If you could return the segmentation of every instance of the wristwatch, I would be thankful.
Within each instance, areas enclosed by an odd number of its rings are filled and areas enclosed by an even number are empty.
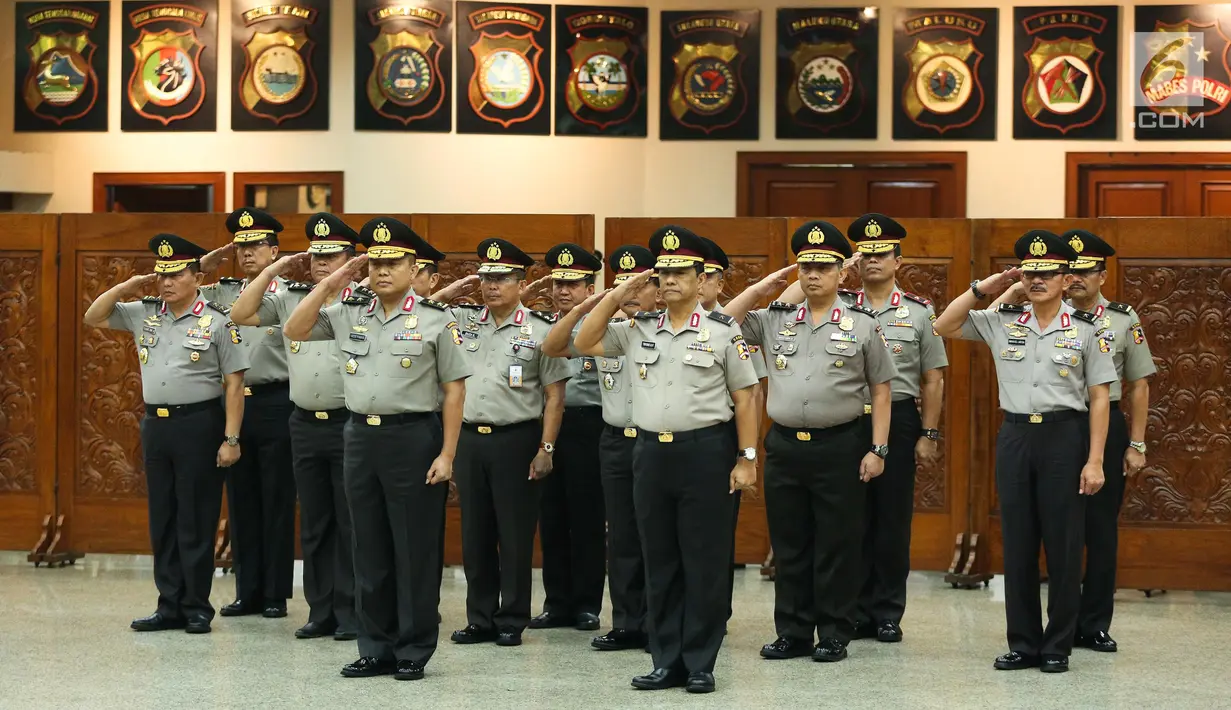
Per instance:
[[[1136,450],[1143,455],[1146,454],[1147,447],[1145,442],[1140,442],[1130,441],[1129,446]]]
[[[225,436],[224,440],[227,445],[234,446],[238,446],[240,442],[239,436]]]
[[[541,442],[540,448],[546,453],[550,454],[554,453],[555,448],[553,443],[547,442]]]
[[[977,287],[979,283],[979,280],[975,280],[970,283],[970,288],[972,292],[978,300],[984,300],[986,297],[986,295],[979,291]]]
[[[888,445],[873,445],[870,452],[883,459],[887,457],[888,452],[889,448]]]
[[[757,461],[757,450],[754,448],[746,448],[741,450],[740,457],[748,461],[753,462]]]
[[[940,430],[938,429],[923,429],[921,433],[923,437],[933,441],[939,441],[941,437]]]

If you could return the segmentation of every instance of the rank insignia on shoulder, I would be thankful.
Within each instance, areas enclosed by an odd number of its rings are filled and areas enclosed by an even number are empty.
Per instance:
[[[929,306],[932,305],[932,301],[925,297],[912,293],[903,291],[903,296],[908,299],[925,306]]]
[[[291,291],[311,291],[313,287],[313,284],[306,282],[292,282],[287,284],[287,289]]]
[[[875,319],[877,315],[872,311],[862,306],[854,305],[849,305],[848,308],[849,310],[861,313],[871,317]]]
[[[162,298],[155,296],[142,296],[142,302],[157,305],[162,303]]]
[[[632,316],[636,319],[644,320],[657,318],[661,313],[658,311],[640,311],[636,313]]]
[[[529,311],[535,316],[548,323],[554,323],[558,320],[558,316],[554,313],[546,311],[534,310]]]
[[[212,301],[208,301],[207,305],[220,313],[224,315],[228,315],[231,309],[227,306]]]
[[[1075,309],[1073,315],[1080,320],[1093,324],[1098,320],[1095,314],[1085,311]]]
[[[219,284],[234,285],[241,285],[243,281],[242,279],[233,277],[219,277]]]
[[[1132,313],[1132,306],[1126,303],[1118,302],[1112,302],[1107,305],[1108,309],[1114,310],[1123,313],[1128,314]]]
[[[771,310],[775,310],[792,311],[796,309],[796,305],[781,301],[772,301],[768,308]]]
[[[1025,311],[1024,306],[1017,304],[1001,303],[998,308],[998,312],[1021,313]]]
[[[477,303],[458,303],[453,306],[455,308],[462,308],[476,310],[480,310],[482,307],[482,305]]]
[[[734,325],[735,321],[731,316],[715,311],[708,312],[708,318],[727,325]]]
[[[359,286],[354,289],[354,294],[370,298],[374,298],[377,294],[372,290],[365,286]]]
[[[370,297],[359,295],[357,293],[347,298],[343,299],[342,303],[346,305],[366,306],[371,302],[372,298]]]
[[[418,301],[422,304],[438,310],[447,310],[448,304],[426,298],[423,298]]]

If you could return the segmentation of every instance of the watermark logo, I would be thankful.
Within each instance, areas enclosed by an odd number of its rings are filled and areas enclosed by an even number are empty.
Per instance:
[[[1206,76],[1205,68],[1211,57],[1202,32],[1182,32],[1154,31],[1133,33],[1134,127],[1143,129],[1156,128],[1174,129],[1203,127],[1206,114],[1219,113],[1231,100],[1231,87],[1216,78]]]

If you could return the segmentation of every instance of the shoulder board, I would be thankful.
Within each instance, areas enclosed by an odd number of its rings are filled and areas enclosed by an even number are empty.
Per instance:
[[[207,305],[220,313],[224,315],[229,315],[230,307],[212,301],[208,301]]]
[[[849,310],[861,313],[867,315],[875,320],[877,317],[876,313],[862,306],[856,305],[848,305]]]
[[[1003,303],[998,306],[998,312],[1021,313],[1025,311],[1024,306],[1016,304]]]
[[[734,325],[734,320],[731,316],[715,311],[711,311],[707,314],[708,318],[727,325]]]
[[[838,294],[845,304],[857,304],[859,293],[856,291],[845,289],[839,289]]]
[[[908,292],[903,291],[903,296],[908,299],[925,306],[933,305],[930,299]]]
[[[352,295],[342,300],[342,303],[346,305],[367,306],[372,300],[372,298],[360,295]]]
[[[229,277],[223,277],[219,278],[219,284],[235,285],[241,285],[243,280],[239,278]]]
[[[1131,314],[1133,310],[1130,304],[1119,302],[1110,302],[1107,306],[1107,308],[1113,310],[1127,314]]]
[[[422,298],[419,302],[420,304],[439,310],[443,311],[449,308],[448,304],[426,298]]]
[[[797,309],[798,305],[780,301],[772,301],[768,308],[771,310],[784,310],[788,311]]]
[[[142,296],[142,302],[150,304],[158,305],[162,303],[162,298],[155,296]]]
[[[633,317],[640,320],[655,319],[661,314],[661,311],[641,311],[636,313],[635,313]]]
[[[1097,321],[1097,317],[1095,314],[1085,311],[1075,309],[1073,315],[1077,318],[1092,324]]]
[[[842,295],[857,296],[859,292],[856,290],[840,288],[836,290]]]
[[[548,323],[555,323],[558,318],[555,314],[547,311],[531,310],[530,313]]]
[[[365,286],[357,286],[353,292],[354,294],[370,298],[374,298],[376,295],[374,291],[369,288]]]
[[[286,286],[289,291],[311,291],[314,285],[307,282],[289,282]]]
[[[459,303],[454,305],[450,307],[457,308],[461,308],[475,310],[479,310],[483,307],[482,304],[474,303]]]

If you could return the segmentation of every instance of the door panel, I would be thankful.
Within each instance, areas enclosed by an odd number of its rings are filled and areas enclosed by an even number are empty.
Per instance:
[[[1231,166],[1225,166],[1228,154],[1189,154],[1177,153],[1141,154],[1071,154],[1068,158],[1066,214],[1071,217],[1128,217],[1231,216]]]
[[[758,172],[755,178],[757,192],[764,196],[764,210],[767,216],[780,216],[811,213],[821,208],[840,212],[851,197],[848,187],[849,172],[841,169],[811,168],[780,168]]]
[[[883,180],[874,175],[867,183],[864,204],[864,211],[892,215],[896,219],[918,217],[936,217],[941,209],[945,200],[944,192],[947,186],[940,181],[923,178],[908,179],[898,178]]]
[[[1185,213],[1185,180],[1181,170],[1099,169],[1087,171],[1083,191],[1085,210],[1081,216],[1104,217],[1177,216]]]
[[[1185,171],[1187,205],[1193,216],[1219,217],[1231,215],[1231,170],[1201,169]]]

